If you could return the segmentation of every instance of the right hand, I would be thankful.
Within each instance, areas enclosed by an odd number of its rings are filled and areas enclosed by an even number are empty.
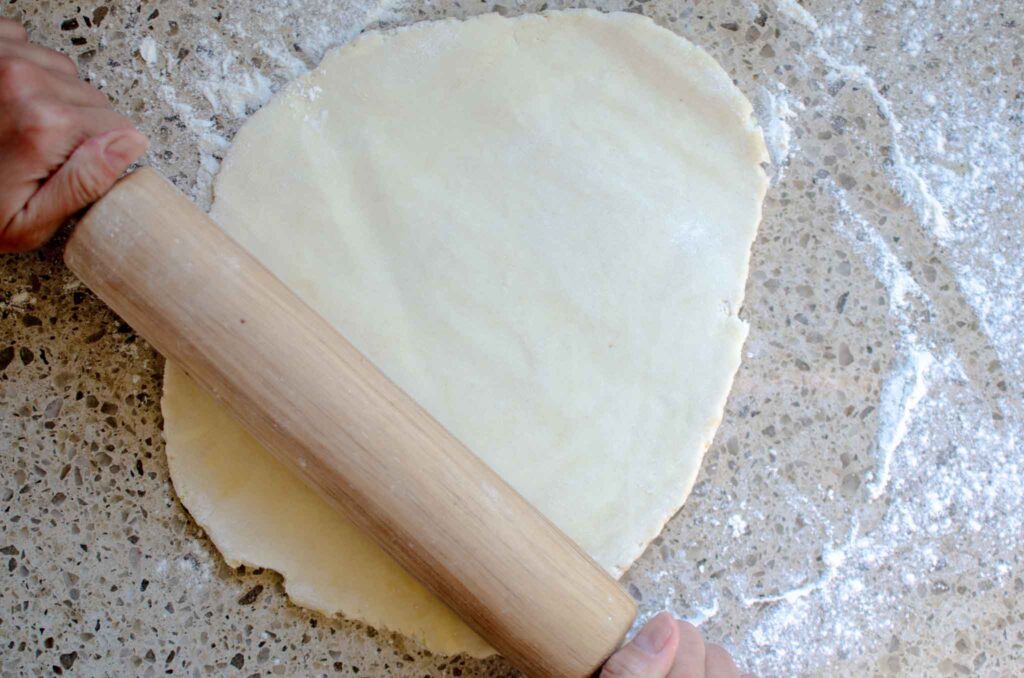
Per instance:
[[[0,252],[27,251],[43,245],[71,215],[100,198],[147,146],[147,139],[133,128],[131,121],[114,111],[106,96],[80,79],[73,61],[64,54],[28,42],[26,30],[16,21],[0,18]]]
[[[662,612],[649,621],[632,640],[610,657],[602,669],[601,678],[754,678],[753,674],[741,674],[728,652],[720,645],[705,643],[697,628],[687,622],[676,620],[667,612]]]

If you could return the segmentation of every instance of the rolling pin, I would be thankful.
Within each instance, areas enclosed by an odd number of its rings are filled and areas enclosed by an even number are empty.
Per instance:
[[[142,168],[124,177],[82,217],[67,243],[63,258],[70,269],[145,339],[228,408],[255,438],[326,500],[369,534],[395,559],[525,674],[537,676],[589,676],[618,646],[635,618],[635,603],[601,567],[371,363],[341,335],[153,169]]]

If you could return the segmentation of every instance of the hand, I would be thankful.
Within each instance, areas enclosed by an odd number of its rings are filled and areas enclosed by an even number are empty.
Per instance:
[[[699,631],[691,623],[675,620],[668,612],[662,612],[647,623],[636,636],[608,659],[601,672],[601,678],[754,678],[753,674],[741,674],[727,651],[718,644],[705,644]]]
[[[0,252],[27,251],[42,245],[71,215],[101,197],[132,162],[147,148],[147,139],[135,130],[128,119],[114,111],[106,96],[78,78],[76,67],[70,58],[58,52],[29,43],[25,29],[16,22],[0,17]]]

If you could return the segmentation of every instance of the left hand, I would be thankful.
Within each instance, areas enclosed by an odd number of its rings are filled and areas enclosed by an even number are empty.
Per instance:
[[[0,252],[28,251],[42,245],[73,214],[101,197],[133,161],[146,150],[147,139],[133,128],[131,121],[114,110],[106,96],[79,78],[73,61],[64,54],[28,42],[25,29],[15,21],[0,18]]]

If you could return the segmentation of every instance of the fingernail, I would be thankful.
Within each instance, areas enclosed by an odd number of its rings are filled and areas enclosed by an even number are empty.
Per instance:
[[[107,161],[112,163],[121,165],[133,161],[137,156],[139,148],[139,142],[137,137],[134,133],[126,132],[116,136],[108,142],[104,149],[104,156]]]
[[[670,616],[663,613],[657,616],[638,633],[632,642],[640,649],[650,655],[657,655],[664,649],[672,634],[674,626]]]

